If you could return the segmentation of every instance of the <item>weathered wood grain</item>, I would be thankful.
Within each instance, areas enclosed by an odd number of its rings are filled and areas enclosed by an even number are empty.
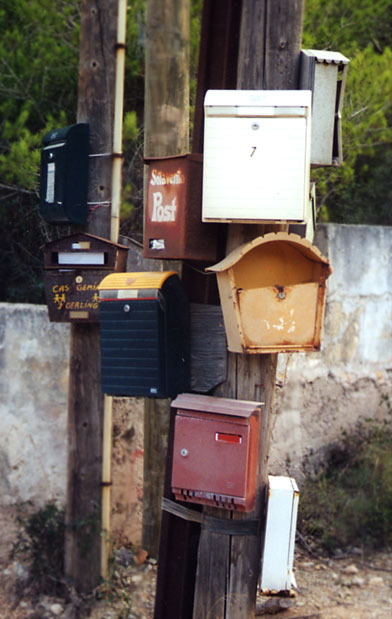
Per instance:
[[[100,353],[98,325],[72,324],[71,329],[68,417],[68,473],[66,518],[67,526],[65,550],[65,569],[78,591],[89,592],[99,583],[100,573],[101,522],[100,515],[102,451],[103,396],[100,384]],[[84,1],[82,5],[80,43],[79,84],[77,121],[90,123],[90,153],[112,153],[113,110],[117,1],[113,0]],[[88,202],[105,202],[105,206],[93,210],[86,231],[104,238],[110,237],[111,160],[110,156],[95,159],[91,169],[88,198]]]
[[[148,0],[146,8],[145,119],[144,152],[145,158],[161,157],[187,153],[189,148],[189,19],[190,5],[189,0]],[[161,519],[161,501],[163,490],[170,410],[170,400],[145,400],[144,427],[145,451],[144,456],[144,476],[142,543],[152,557],[158,557]],[[165,261],[160,261],[161,270],[165,270]],[[170,270],[176,267],[170,264]]]
[[[298,69],[302,29],[303,0],[243,0],[238,65],[237,89],[292,89],[297,87]],[[249,536],[240,537],[220,536],[203,529],[200,540],[193,619],[226,619],[251,618],[255,616],[256,592],[260,566],[261,550],[261,533],[257,538]],[[247,355],[228,353],[228,373],[226,382],[217,388],[214,395],[265,402],[262,408],[259,456],[258,489],[255,511],[247,514],[235,514],[208,508],[208,512],[226,518],[252,519],[259,518],[263,529],[264,512],[264,497],[268,472],[268,456],[271,431],[271,413],[275,382],[277,355]],[[265,232],[276,231],[280,226],[237,225],[229,225],[226,253],[230,252],[237,246]],[[213,557],[220,557],[220,562],[216,563]]]

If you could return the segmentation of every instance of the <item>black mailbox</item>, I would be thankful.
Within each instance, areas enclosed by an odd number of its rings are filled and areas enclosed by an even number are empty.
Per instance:
[[[103,393],[120,396],[172,397],[190,388],[189,315],[188,301],[177,273],[171,272],[148,272],[118,273],[109,275],[102,280],[99,286],[100,335],[101,343],[101,380]]]
[[[40,202],[40,213],[47,222],[55,224],[73,224],[86,225],[88,212],[87,204],[88,184],[89,128],[88,123],[80,123],[63,128],[52,130],[44,136],[41,157]]]

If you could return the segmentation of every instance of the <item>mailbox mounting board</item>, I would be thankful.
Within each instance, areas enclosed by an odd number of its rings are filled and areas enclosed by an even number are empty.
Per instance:
[[[311,118],[311,91],[267,91],[211,90],[206,93],[204,106],[205,110],[202,219],[206,222],[240,222],[249,223],[279,221],[306,222],[309,197]]]
[[[173,493],[178,500],[205,504],[240,511],[251,511],[254,506],[257,470],[260,415],[260,404],[252,402],[192,394],[180,394],[172,404],[177,410],[175,422],[173,455],[172,484]]]

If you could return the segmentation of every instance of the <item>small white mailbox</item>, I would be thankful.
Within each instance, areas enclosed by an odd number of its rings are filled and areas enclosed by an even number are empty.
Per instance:
[[[291,587],[295,585],[293,566],[295,539],[299,494],[297,484],[293,478],[278,476],[268,476],[268,495],[267,510],[260,584],[261,591],[265,594],[291,591]]]
[[[349,59],[337,52],[321,50],[309,50],[301,50],[300,87],[313,92],[312,115],[311,164],[315,166],[339,166],[342,162],[341,118],[345,85]]]
[[[309,199],[311,106],[311,91],[274,91],[208,90],[204,102],[205,110],[202,218],[204,222],[306,222]]]

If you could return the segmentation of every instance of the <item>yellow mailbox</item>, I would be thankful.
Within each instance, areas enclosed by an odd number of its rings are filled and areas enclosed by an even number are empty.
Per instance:
[[[219,263],[206,269],[216,272],[229,350],[233,352],[246,353],[260,353],[306,351],[319,350],[326,294],[326,280],[332,271],[329,261],[308,241],[295,234],[278,232],[259,237],[237,248]]]

